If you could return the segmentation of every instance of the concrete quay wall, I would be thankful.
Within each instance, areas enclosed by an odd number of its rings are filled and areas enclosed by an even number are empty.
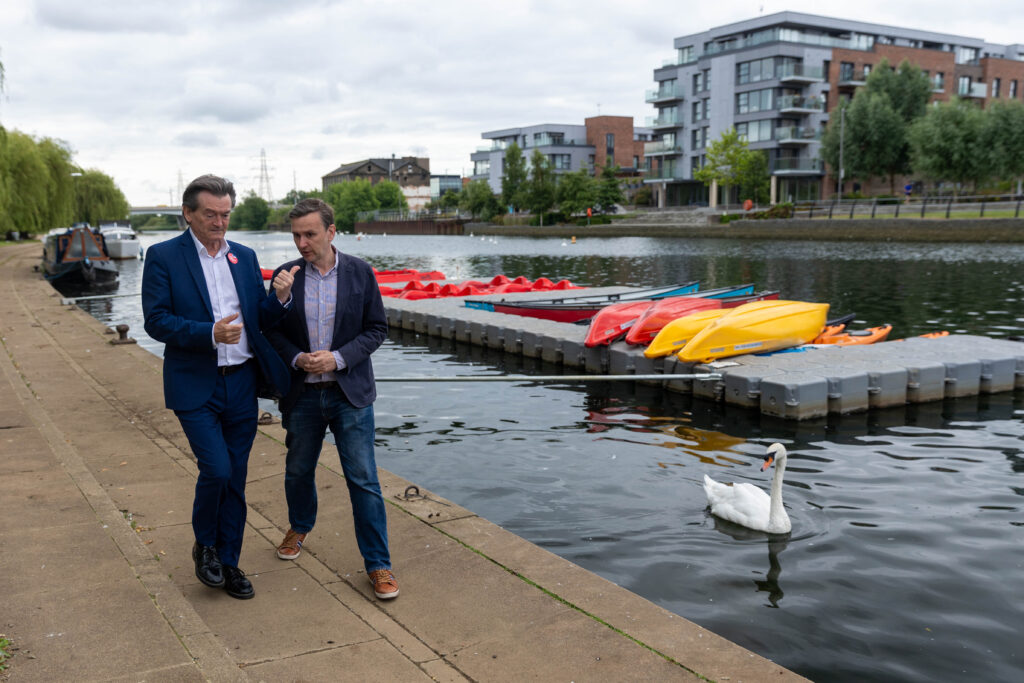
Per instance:
[[[591,374],[614,374],[627,375],[721,373],[719,380],[637,380],[732,405],[757,409],[767,416],[801,420],[959,397],[1024,389],[1024,343],[958,334],[936,339],[915,338],[863,346],[834,347],[765,356],[744,355],[708,364],[679,362],[674,356],[647,360],[641,348],[621,342],[594,348],[583,346],[588,327],[468,308],[462,298],[416,300],[384,299],[390,326],[548,361]],[[550,291],[478,298],[515,300],[551,298]],[[623,287],[587,289],[588,293],[617,292]]]
[[[503,226],[481,223],[466,224],[465,231],[477,235],[576,238],[595,237],[641,237],[702,239],[707,238],[777,240],[919,242],[970,243],[983,242],[1016,243],[1024,242],[1024,218],[956,219],[834,219],[737,220],[726,224],[706,223],[706,216],[682,214],[676,223],[670,217],[658,222],[631,222],[627,219],[602,226],[557,225],[551,226]]]

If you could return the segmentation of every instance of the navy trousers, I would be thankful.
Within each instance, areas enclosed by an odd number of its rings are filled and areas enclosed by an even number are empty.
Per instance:
[[[196,540],[200,545],[215,546],[224,565],[237,567],[241,549],[246,516],[245,488],[248,459],[256,431],[258,414],[255,361],[249,361],[242,369],[227,376],[218,376],[215,390],[206,404],[194,410],[175,412],[196,457],[199,471],[194,498],[192,524]]]

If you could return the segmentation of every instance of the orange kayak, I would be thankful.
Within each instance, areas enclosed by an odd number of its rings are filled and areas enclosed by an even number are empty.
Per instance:
[[[885,325],[859,330],[843,330],[836,332],[829,332],[829,327],[811,343],[815,344],[860,345],[870,344],[883,341],[887,338],[892,329],[892,325],[886,324]]]

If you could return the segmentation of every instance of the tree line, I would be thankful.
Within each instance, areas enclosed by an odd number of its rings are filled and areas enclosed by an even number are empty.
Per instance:
[[[374,184],[364,178],[330,185],[326,190],[291,190],[274,206],[251,191],[237,204],[232,212],[229,227],[233,230],[265,230],[271,228],[288,226],[288,213],[298,201],[308,198],[320,198],[332,207],[335,213],[335,225],[340,232],[352,232],[359,212],[382,210],[408,210],[408,203],[398,183],[384,180]]]
[[[95,225],[102,221],[122,220],[128,216],[130,207],[126,199],[111,177],[96,169],[83,169],[74,163],[67,143],[49,138],[38,139],[15,130],[8,131],[0,125],[0,236],[14,230],[24,235],[46,233],[51,229],[68,226],[77,221],[85,221]]]
[[[626,201],[616,174],[620,167],[606,164],[598,177],[594,177],[584,163],[577,171],[556,175],[547,156],[537,149],[531,155],[528,168],[522,150],[515,142],[506,147],[504,168],[502,173],[500,194],[493,193],[487,180],[480,179],[469,182],[460,193],[450,192],[439,200],[438,207],[443,209],[457,206],[474,217],[485,221],[505,212],[529,211],[535,224],[544,225],[546,215],[549,224],[554,217],[551,213],[556,208],[564,219],[584,213],[589,209],[602,213],[615,213],[616,206]]]
[[[950,185],[955,194],[969,186],[974,192],[985,186],[1009,185],[1016,180],[1018,194],[1024,171],[1024,101],[992,98],[983,110],[974,101],[957,97],[929,105],[933,84],[920,68],[904,61],[894,70],[885,59],[868,76],[864,86],[832,113],[822,140],[821,155],[838,176],[841,149],[846,176],[868,183],[875,178],[888,179],[891,194],[896,194],[896,178],[911,175],[919,176],[940,191]]]

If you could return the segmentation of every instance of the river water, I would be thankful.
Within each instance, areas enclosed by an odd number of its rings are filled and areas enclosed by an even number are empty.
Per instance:
[[[1006,681],[1020,679],[1024,617],[1024,394],[1018,391],[796,423],[627,383],[524,383],[380,383],[376,406],[378,463],[535,543],[811,679],[825,681]],[[858,326],[893,323],[893,339],[938,330],[1002,337],[1024,336],[1024,246],[774,242],[631,238],[593,239],[367,236],[338,235],[335,245],[381,268],[441,269],[452,279],[488,279],[494,275],[567,278],[578,284],[651,286],[700,279],[704,288],[746,282],[781,291],[784,298],[830,302],[832,314],[857,313]],[[782,540],[720,522],[707,513],[702,477],[769,485],[759,466],[766,445],[779,440],[790,450],[784,493],[794,532]],[[373,358],[380,376],[516,373],[553,374],[558,370],[530,359],[396,330]],[[131,324],[131,335],[158,355],[163,348],[145,336],[137,296],[81,304],[103,322]],[[267,268],[296,256],[288,234],[235,234],[255,249]],[[138,293],[142,262],[123,262],[119,293]],[[145,248],[173,233],[143,235]]]

